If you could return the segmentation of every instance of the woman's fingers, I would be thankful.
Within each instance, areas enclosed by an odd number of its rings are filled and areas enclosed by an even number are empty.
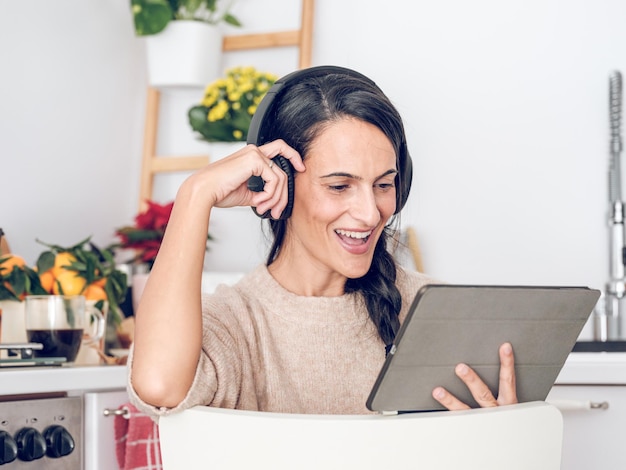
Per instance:
[[[498,406],[498,401],[493,395],[488,387],[480,378],[475,371],[465,364],[458,364],[455,369],[455,373],[466,385],[473,397],[480,407],[493,407]],[[432,395],[437,401],[450,410],[456,410],[467,409],[470,407],[461,401],[442,387],[438,387],[433,390]]]
[[[498,406],[498,402],[487,385],[482,380],[474,370],[465,364],[460,364],[456,366],[455,371],[456,375],[465,383],[473,397],[480,407],[491,407]]]
[[[301,172],[305,171],[305,167],[302,161],[300,154],[294,149],[285,143],[282,139],[271,141],[258,147],[262,153],[266,155],[270,159],[280,155],[289,160],[296,171]]]
[[[433,390],[432,397],[449,410],[458,410],[469,409],[470,407],[466,404],[461,401],[442,387],[437,387]]]
[[[512,346],[510,343],[505,343],[499,348],[500,364],[498,403],[500,405],[504,405],[518,403],[516,391],[516,380],[514,362],[514,356]]]
[[[278,218],[286,206],[288,201],[287,182],[287,176],[282,169],[271,160],[268,161],[268,171],[272,174],[266,173],[259,175],[264,181],[263,191],[255,194],[253,197],[253,207],[256,207],[257,212],[263,214],[269,209],[273,218]]]
[[[480,407],[492,407],[517,403],[516,386],[514,363],[514,354],[510,343],[505,343],[499,347],[500,366],[498,398],[495,397],[489,388],[472,368],[465,364],[458,364],[455,369],[455,374],[462,380],[469,390],[473,397]],[[449,410],[456,410],[467,409],[470,407],[458,399],[442,387],[438,387],[433,390],[432,397]]]

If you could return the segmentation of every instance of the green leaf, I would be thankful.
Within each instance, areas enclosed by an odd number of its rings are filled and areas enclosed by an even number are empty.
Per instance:
[[[189,15],[193,16],[198,9],[204,4],[205,4],[206,0],[180,0],[179,4],[179,8],[184,7],[187,11]]]
[[[132,0],[132,7],[135,29],[137,35],[142,36],[156,34],[162,31],[173,17],[174,13],[169,3],[165,0]]]
[[[242,23],[235,17],[231,14],[230,13],[226,13],[223,18],[225,22],[233,26],[240,27],[242,26]]]
[[[86,285],[89,285],[93,283],[95,279],[95,275],[97,266],[97,260],[92,257],[86,260],[85,271],[84,276],[86,281]]]
[[[42,287],[40,279],[38,273],[28,267],[25,271],[27,276],[27,292],[34,295],[46,295],[50,294]]]
[[[205,123],[208,123],[207,118],[208,108],[204,106],[198,105],[192,107],[188,112],[189,122],[193,130],[200,132],[200,130],[204,127]]]
[[[104,288],[109,302],[109,307],[113,321],[116,325],[120,324],[124,317],[124,315],[119,306],[125,299],[128,291],[128,282],[127,275],[119,270],[115,269],[107,276],[107,281]]]
[[[131,228],[130,230],[121,229],[119,233],[122,233],[128,238],[129,242],[134,242],[148,240],[160,240],[163,235],[161,232],[153,230],[144,230]]]
[[[95,244],[91,243],[90,243],[92,250],[97,253],[100,259],[106,263],[111,266],[114,266],[115,264],[113,253],[110,249],[104,248],[106,249],[101,249],[96,246]]]
[[[208,141],[216,141],[229,142],[240,141],[243,139],[235,139],[233,135],[233,131],[235,127],[223,121],[214,122],[210,122],[206,120],[208,109],[201,105],[195,105],[188,112],[189,122],[193,130],[199,133]]]
[[[251,117],[248,113],[241,112],[234,114],[234,115],[231,121],[231,124],[235,129],[246,130],[243,135],[247,134],[247,129],[249,129],[251,121]]]
[[[0,300],[5,300],[20,301],[20,299],[10,290],[2,283],[0,283]]]
[[[55,253],[66,252],[73,252],[77,250],[82,248],[85,244],[89,242],[91,238],[91,235],[85,239],[79,242],[74,245],[69,247],[65,247],[58,245],[48,244],[36,238],[37,243],[41,244],[49,248]]]
[[[24,270],[14,267],[7,279],[13,290],[16,296],[20,297],[19,296],[26,292],[27,284],[26,286],[27,278],[26,273]]]
[[[62,287],[58,280],[55,280],[55,284],[56,284],[58,289],[59,295],[65,295]]]
[[[47,271],[53,267],[55,262],[56,255],[51,251],[43,251],[39,256],[36,263],[37,268],[39,273],[43,273]]]

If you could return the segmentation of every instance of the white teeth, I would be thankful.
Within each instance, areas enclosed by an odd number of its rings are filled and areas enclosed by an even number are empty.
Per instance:
[[[348,231],[340,229],[335,230],[339,235],[346,236],[351,238],[360,239],[364,239],[368,237],[372,232],[371,230],[366,232],[360,232]]]

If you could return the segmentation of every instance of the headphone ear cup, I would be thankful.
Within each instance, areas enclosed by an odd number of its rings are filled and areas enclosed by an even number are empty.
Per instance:
[[[292,214],[294,199],[294,171],[292,166],[288,159],[278,155],[271,160],[284,171],[287,177],[287,183],[288,201],[286,206],[278,219],[274,220],[281,220],[288,219]],[[254,213],[261,218],[272,218],[269,210],[262,214],[259,214],[254,207],[253,209]],[[257,191],[262,191],[262,188]]]
[[[413,170],[411,158],[407,150],[406,159],[403,166],[400,171],[400,192],[397,196],[397,201],[396,214],[402,210],[406,203],[408,199],[411,187],[413,175]]]

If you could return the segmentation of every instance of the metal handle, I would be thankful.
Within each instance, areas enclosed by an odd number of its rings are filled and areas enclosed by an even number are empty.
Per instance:
[[[114,416],[121,416],[126,418],[129,417],[130,413],[128,409],[127,408],[115,409],[111,410],[111,409],[106,408],[103,410],[103,414],[105,417]]]
[[[607,401],[598,402],[577,400],[550,400],[549,403],[555,406],[561,411],[593,410],[605,410],[609,408],[609,402]]]

